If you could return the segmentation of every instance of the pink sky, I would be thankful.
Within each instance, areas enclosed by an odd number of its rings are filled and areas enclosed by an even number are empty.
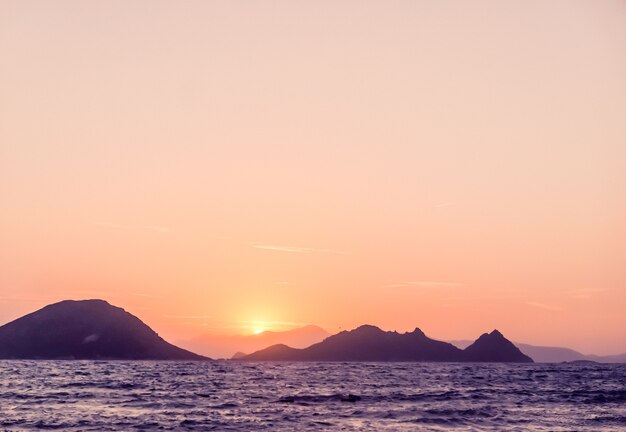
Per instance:
[[[260,327],[277,330],[312,322],[332,331],[369,323],[396,330],[423,329],[429,336],[445,339],[473,338],[496,327],[513,341],[557,345],[600,354],[626,352],[626,3],[622,1],[301,1],[4,1],[0,2],[0,324],[61,298],[103,298],[136,314],[165,337],[175,339],[204,332],[249,333]]]

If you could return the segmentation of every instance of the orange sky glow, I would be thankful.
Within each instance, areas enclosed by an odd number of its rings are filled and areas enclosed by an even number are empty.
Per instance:
[[[0,325],[59,299],[102,298],[133,313],[172,341],[202,333],[248,333],[317,324],[332,332],[369,322],[390,331],[420,329],[438,339],[470,339],[496,327],[513,341],[569,347],[599,354],[626,352],[626,3],[622,1],[555,0],[327,1],[114,1],[108,2],[7,0],[0,2]]]

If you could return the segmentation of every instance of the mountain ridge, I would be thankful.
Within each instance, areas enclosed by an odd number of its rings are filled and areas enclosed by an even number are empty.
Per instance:
[[[525,355],[499,332],[495,330],[489,334],[484,334],[466,350],[462,350],[449,343],[428,338],[421,329],[417,328],[411,332],[401,333],[382,330],[378,327],[366,324],[349,331],[343,331],[307,348],[297,349],[283,344],[275,345],[239,358],[244,361],[392,361],[425,361],[458,362],[474,361],[483,362],[489,361],[506,362],[533,362],[531,358]]]

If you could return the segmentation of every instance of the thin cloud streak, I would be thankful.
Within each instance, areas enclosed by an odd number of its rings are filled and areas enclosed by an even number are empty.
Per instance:
[[[153,225],[146,225],[136,226],[120,224],[111,222],[103,221],[95,222],[94,221],[94,225],[110,228],[116,229],[135,230],[147,230],[164,234],[170,233],[172,231],[168,227]]]
[[[526,304],[533,307],[550,311],[562,311],[563,307],[555,305],[551,305],[542,303],[534,302],[526,302]]]
[[[94,222],[94,225],[111,228],[122,229],[129,229],[132,227],[125,225],[109,222]]]
[[[304,247],[277,245],[255,243],[251,246],[258,249],[283,252],[294,253],[320,253],[343,254],[347,254],[347,252],[343,251],[328,249],[321,249]]]
[[[142,226],[141,228],[148,230],[150,230],[161,233],[169,233],[170,231],[170,229],[166,227],[158,226]]]
[[[296,327],[309,325],[308,323],[300,322],[285,321],[267,320],[252,320],[250,321],[244,321],[241,323],[248,324],[260,324],[258,323],[264,324],[277,325],[292,326]]]
[[[34,296],[30,297],[8,296],[0,296],[0,302],[39,302],[43,300],[48,301],[46,300],[52,299],[57,297],[47,296],[39,296],[41,297]]]
[[[259,326],[267,327],[271,327],[270,331],[285,331],[283,330],[303,327],[311,324],[310,323],[289,321],[269,320],[248,320],[237,322],[226,322],[215,320],[213,315],[196,315],[164,314],[163,317],[174,319],[191,320],[196,322],[200,321],[204,321],[203,325],[205,329],[218,330],[239,330],[248,329]]]
[[[71,290],[65,292],[68,293],[78,295],[91,295],[104,297],[109,296],[115,297],[122,296],[133,296],[149,298],[160,298],[152,294],[135,292],[123,292],[109,291],[87,290]],[[63,295],[60,292],[59,295]]]
[[[432,288],[457,288],[466,286],[465,283],[452,282],[440,281],[409,281],[405,282],[397,283],[386,285],[386,287],[409,287]]]
[[[595,294],[602,293],[608,291],[607,289],[603,288],[583,288],[572,290],[568,292],[574,299],[587,299],[592,298]]]

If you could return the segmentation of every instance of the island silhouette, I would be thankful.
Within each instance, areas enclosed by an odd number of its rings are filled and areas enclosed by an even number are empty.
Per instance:
[[[521,351],[532,358],[535,362],[542,363],[559,363],[566,362],[589,361],[604,363],[626,363],[626,353],[611,355],[604,355],[584,354],[570,348],[550,346],[540,346],[512,341]],[[462,349],[466,348],[474,342],[470,340],[452,340],[447,341]]]
[[[364,325],[350,331],[343,331],[305,349],[295,349],[282,344],[269,347],[246,356],[240,357],[236,360],[253,361],[346,361],[350,362],[367,361],[411,361],[434,362],[519,362],[523,363],[534,362],[531,358],[524,354],[497,330],[484,334],[466,349],[462,350],[450,343],[435,340],[428,337],[418,328],[411,332],[403,333],[392,331],[384,331],[373,325]]]
[[[135,316],[118,307],[113,306],[104,300],[66,300],[48,306],[13,321],[0,327],[0,359],[106,359],[133,360],[204,360],[208,358],[183,349],[166,342],[154,331]]]
[[[108,359],[131,360],[211,360],[209,358],[178,347],[167,342],[138,318],[121,308],[114,306],[103,300],[66,300],[45,307],[0,327],[0,359]],[[531,358],[523,353],[497,330],[482,335],[464,350],[450,343],[429,338],[419,328],[407,333],[384,331],[373,325],[363,325],[353,330],[340,332],[306,348],[295,348],[282,344],[276,344],[249,354],[237,353],[237,361],[345,361],[349,362],[368,361],[384,362],[399,361],[432,362],[534,362]]]

